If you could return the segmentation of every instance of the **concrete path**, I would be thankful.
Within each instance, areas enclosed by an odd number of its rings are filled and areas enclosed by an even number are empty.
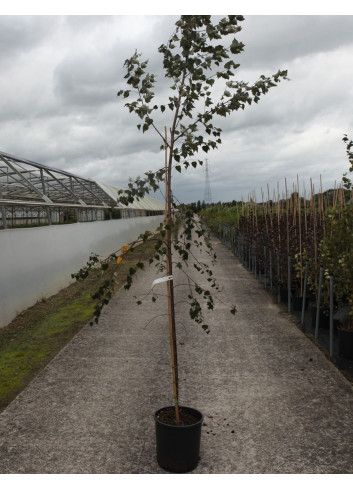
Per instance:
[[[202,433],[200,463],[194,472],[223,474],[242,473],[353,473],[353,390],[349,383],[297,327],[289,316],[275,304],[254,278],[219,241],[213,240],[219,260],[214,272],[224,288],[220,295],[224,302],[235,302],[239,311],[233,317],[226,306],[219,303],[207,319],[212,332],[208,335],[189,319],[186,303],[177,303],[181,398],[181,403],[201,410],[206,418]],[[137,282],[130,291],[120,290],[106,309],[98,326],[84,328],[0,416],[0,473],[165,473],[156,463],[153,412],[159,408],[172,403],[172,395],[167,316],[160,316],[147,325],[153,317],[167,312],[165,297],[154,304],[149,300],[137,308],[133,296],[147,292],[156,276],[155,268],[138,274]],[[183,300],[188,287],[182,286],[176,288],[178,302]],[[176,283],[186,283],[181,271],[176,278]]]

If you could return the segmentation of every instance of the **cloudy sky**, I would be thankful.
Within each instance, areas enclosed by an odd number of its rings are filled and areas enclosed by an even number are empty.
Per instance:
[[[136,127],[138,120],[124,108],[124,101],[117,98],[116,92],[124,86],[124,61],[137,49],[149,62],[149,71],[155,73],[164,91],[165,83],[158,47],[168,39],[173,30],[177,15],[147,15],[141,10],[139,15],[34,15],[11,15],[7,12],[0,14],[0,87],[1,99],[0,122],[0,149],[5,152],[92,179],[122,187],[126,186],[129,176],[134,177],[163,166],[165,157],[159,149],[161,142],[157,134],[139,132]],[[236,74],[236,79],[254,82],[262,75],[271,75],[279,69],[287,69],[290,80],[282,82],[263,97],[259,103],[220,121],[223,129],[222,144],[217,151],[198,156],[202,159],[208,158],[211,193],[213,202],[245,198],[255,189],[260,200],[262,188],[266,194],[268,185],[271,192],[286,181],[289,187],[298,179],[310,188],[310,177],[318,190],[321,175],[324,189],[332,187],[349,167],[342,138],[345,133],[353,140],[353,15],[272,15],[247,15],[246,11],[241,33],[236,38],[245,44],[245,51],[237,59],[241,65]],[[199,168],[189,170],[174,180],[174,193],[181,203],[203,200],[205,189],[205,171]],[[160,122],[162,128],[171,124],[168,116]]]

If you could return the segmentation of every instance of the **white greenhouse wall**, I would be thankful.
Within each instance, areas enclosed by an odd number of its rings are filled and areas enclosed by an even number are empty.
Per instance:
[[[7,325],[15,316],[44,297],[49,297],[68,285],[72,282],[71,274],[79,270],[87,261],[92,252],[106,256],[118,249],[123,245],[136,239],[139,235],[147,230],[154,231],[163,220],[163,216],[138,217],[135,218],[72,224],[35,228],[0,230],[0,327]]]

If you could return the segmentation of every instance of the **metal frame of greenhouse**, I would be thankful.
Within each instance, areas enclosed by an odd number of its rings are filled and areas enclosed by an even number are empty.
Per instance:
[[[83,178],[68,172],[50,167],[11,155],[0,151],[0,229],[79,222],[85,222],[117,218],[123,218],[148,215],[163,214],[164,210],[164,203],[156,199],[146,197],[129,206],[123,206],[117,203],[119,188]]]

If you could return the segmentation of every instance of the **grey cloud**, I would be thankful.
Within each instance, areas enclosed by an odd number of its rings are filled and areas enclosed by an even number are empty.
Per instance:
[[[0,115],[0,149],[19,156],[105,182],[125,186],[129,178],[163,166],[164,160],[160,138],[152,129],[144,134],[136,129],[139,119],[124,107],[125,100],[116,98],[117,91],[125,86],[123,62],[138,49],[144,59],[149,59],[149,71],[157,74],[156,103],[165,102],[170,81],[164,78],[161,55],[157,52],[159,45],[166,42],[173,30],[176,16],[153,16],[148,18],[96,17],[74,16],[45,18],[29,17],[0,17],[0,40],[3,52],[0,62],[7,65],[0,75],[0,86],[3,98]],[[288,68],[290,80],[272,89],[259,103],[214,122],[223,128],[223,143],[218,150],[207,154],[200,152],[199,159],[209,158],[212,197],[214,201],[239,199],[253,189],[269,184],[272,188],[286,176],[289,182],[295,180],[297,175],[316,178],[325,169],[328,185],[348,169],[342,139],[343,133],[349,133],[353,123],[351,80],[352,52],[352,17],[317,16],[303,17],[257,17],[246,17],[239,37],[246,45],[244,54],[239,57],[240,67],[237,78],[255,82],[260,74],[270,75],[279,68]],[[199,168],[176,175],[174,191],[179,201],[203,200],[205,172]],[[167,109],[164,114],[154,114],[158,129],[170,126],[170,114]]]
[[[125,72],[123,65],[126,59],[133,55],[136,48],[141,54],[141,58],[149,60],[149,72],[157,74],[159,85],[162,89],[166,84],[163,73],[160,77],[161,62],[158,47],[166,38],[166,30],[169,34],[173,28],[175,19],[169,16],[160,16],[152,21],[155,26],[155,30],[151,32],[140,46],[134,46],[133,41],[121,37],[118,27],[113,33],[114,40],[112,45],[102,45],[96,40],[104,37],[107,25],[114,29],[113,21],[118,19],[113,17],[96,18],[84,17],[73,18],[67,17],[65,21],[73,31],[77,38],[87,31],[92,35],[90,28],[95,28],[97,37],[88,44],[81,46],[79,50],[71,52],[59,63],[53,74],[54,90],[62,103],[74,106],[92,107],[110,102],[120,88],[125,86],[124,78]]]
[[[13,61],[14,57],[21,55],[25,56],[33,49],[39,46],[45,38],[49,39],[53,31],[60,23],[60,19],[52,16],[10,16],[0,15],[0,41],[1,59],[0,63],[9,62]]]
[[[286,69],[286,66],[279,65],[305,55],[335,50],[342,45],[353,44],[353,16],[307,16],[293,15],[291,16],[246,16],[242,31],[238,37],[245,45],[245,50],[239,57],[239,63],[248,66],[256,65],[261,68],[272,69]]]
[[[79,106],[94,107],[111,101],[113,96],[116,91],[114,86],[117,82],[119,76],[119,70],[111,63],[112,53],[108,53],[104,56],[97,50],[93,47],[77,55],[73,54],[68,57],[58,65],[53,74],[54,92],[59,97],[61,102],[73,106]]]
[[[91,31],[94,29],[99,28],[99,29],[103,28],[110,29],[113,23],[113,17],[108,15],[90,16],[92,15],[69,15],[64,17],[63,21],[67,26],[75,34]]]

